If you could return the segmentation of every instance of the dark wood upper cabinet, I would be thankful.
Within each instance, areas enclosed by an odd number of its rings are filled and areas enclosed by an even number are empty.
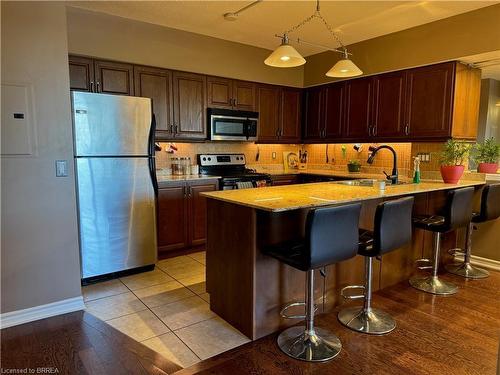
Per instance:
[[[345,92],[345,86],[343,82],[330,84],[324,88],[324,119],[323,124],[324,128],[323,135],[329,141],[335,141],[342,137],[342,133],[344,122],[344,107],[343,107]]]
[[[322,138],[324,127],[324,117],[322,113],[324,106],[324,87],[314,87],[305,91],[304,104],[304,118],[305,120],[303,130],[303,138],[306,140],[318,140]]]
[[[207,77],[207,89],[208,107],[232,109],[233,87],[231,78],[229,79],[218,77]]]
[[[175,136],[184,139],[205,139],[207,136],[206,111],[206,76],[202,75],[175,71],[173,74],[173,98],[174,130]]]
[[[255,110],[256,101],[255,97],[256,86],[254,83],[250,82],[234,80],[220,77],[207,77],[208,103],[208,107],[251,111]]]
[[[251,111],[255,111],[256,101],[255,95],[256,87],[254,83],[250,82],[234,80],[232,89],[233,103],[234,108],[240,110]]]
[[[343,138],[350,139],[357,141],[366,140],[370,135],[371,128],[370,119],[371,94],[372,82],[372,78],[360,78],[358,79],[350,80],[345,82],[345,102],[344,106],[345,112],[345,122]]]
[[[383,138],[400,138],[406,136],[405,131],[406,86],[406,71],[395,72],[378,75],[373,78],[373,97],[371,128],[371,136]]]
[[[301,116],[302,94],[300,89],[289,88],[283,87],[281,93],[281,109],[280,122],[279,141],[286,142],[300,142],[301,138]]]
[[[84,57],[69,55],[70,90],[81,91],[93,92],[95,88],[94,77],[94,63],[93,59]]]
[[[198,182],[196,183],[190,183],[188,187],[189,191],[189,202],[188,206],[189,214],[189,242],[191,246],[201,245],[206,242],[207,225],[206,198],[200,195],[199,193],[218,190],[216,182]]]
[[[159,251],[167,251],[184,248],[188,245],[188,216],[186,196],[186,188],[184,182],[180,182],[163,188],[158,189],[157,209],[157,229],[158,247]]]
[[[95,60],[94,68],[95,70],[95,82],[96,92],[109,94],[130,95],[134,95],[133,65],[129,64],[100,60]]]
[[[173,122],[172,89],[172,74],[169,70],[138,66],[134,66],[135,95],[152,99],[152,106],[156,121],[156,138],[160,140],[172,138]]]
[[[445,138],[451,136],[451,123],[455,66],[456,63],[452,62],[411,69],[407,71],[407,105],[406,124],[410,137],[423,139],[428,138]]]
[[[259,141],[275,141],[279,138],[281,103],[281,89],[279,86],[265,85],[259,85],[257,89],[259,120],[259,126],[258,135]]]

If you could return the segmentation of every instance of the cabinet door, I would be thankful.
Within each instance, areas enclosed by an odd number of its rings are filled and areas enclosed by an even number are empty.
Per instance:
[[[70,90],[82,91],[93,92],[95,88],[94,81],[94,63],[92,59],[78,56],[69,56]]]
[[[187,200],[185,196],[185,183],[180,183],[161,188],[158,191],[157,229],[159,251],[166,251],[178,249],[188,246],[188,241]]]
[[[481,85],[481,70],[476,68],[472,68],[463,64],[459,63],[456,65],[454,95],[453,113],[452,128],[452,135],[454,138],[469,139],[475,140],[477,135],[479,108]]]
[[[255,90],[256,92],[255,84],[251,82],[239,81],[233,81],[233,86],[232,95],[234,103],[234,108],[240,110],[251,111],[255,111]]]
[[[173,92],[174,96],[173,101],[175,137],[187,139],[206,139],[207,135],[206,110],[206,77],[203,75],[180,72],[173,72]]]
[[[271,177],[272,179],[272,185],[275,186],[281,186],[286,185],[297,184],[299,181],[298,175],[275,175]]]
[[[111,94],[128,95],[134,95],[133,69],[133,65],[129,64],[108,61],[96,60],[94,65],[95,75],[96,92]]]
[[[345,115],[345,138],[352,139],[356,141],[360,141],[369,137],[371,92],[371,77],[351,80],[346,82],[346,86]]]
[[[208,107],[217,108],[222,108],[231,109],[232,107],[233,89],[232,80],[224,78],[218,77],[207,77],[207,87]]]
[[[337,140],[342,136],[342,132],[344,116],[344,110],[343,106],[344,96],[344,82],[329,84],[324,90],[324,103],[325,107],[324,112],[324,135],[328,141],[333,141]]]
[[[212,182],[192,183],[188,187],[189,189],[189,243],[193,246],[204,244],[206,242],[207,224],[207,217],[206,198],[200,195],[199,193],[217,190],[217,181]]]
[[[172,78],[170,70],[159,69],[148,67],[134,66],[135,91],[135,95],[152,99],[152,105],[156,120],[156,139],[167,139],[172,138],[172,128],[173,124],[172,119],[173,114],[172,105]]]
[[[300,142],[301,136],[300,132],[301,116],[301,90],[297,89],[283,87],[282,91],[281,100],[281,121],[280,141],[289,142]]]
[[[259,122],[259,128],[258,135],[259,141],[277,141],[279,138],[281,94],[281,89],[279,86],[263,85],[259,85],[258,90],[258,100]]]
[[[412,138],[445,138],[451,136],[451,126],[452,96],[454,81],[454,63],[445,63],[408,70],[407,77],[407,108],[406,125],[409,129],[409,133]]]
[[[323,101],[324,97],[324,89],[319,87],[315,88],[307,89],[305,93],[305,121],[303,133],[303,138],[307,140],[317,140],[322,137],[324,129],[324,117],[322,113],[324,105]]]
[[[372,119],[371,123],[372,129],[372,135],[383,138],[398,138],[405,137],[405,120],[404,115],[405,107],[406,71],[399,71],[375,76],[373,80],[373,96]]]

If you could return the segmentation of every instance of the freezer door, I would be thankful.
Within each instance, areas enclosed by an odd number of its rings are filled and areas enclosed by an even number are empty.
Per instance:
[[[151,100],[146,98],[90,93],[86,92],[72,92],[73,100],[72,104],[75,148],[75,156],[144,156],[149,154],[152,118],[152,109]]]
[[[157,251],[156,242],[155,195],[148,165],[148,158],[76,158],[77,173],[82,277],[86,278],[124,270],[155,263]]]

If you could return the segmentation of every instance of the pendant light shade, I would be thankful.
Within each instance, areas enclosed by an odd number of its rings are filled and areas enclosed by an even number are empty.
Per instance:
[[[334,77],[338,78],[351,77],[362,75],[363,73],[351,60],[346,57],[338,61],[325,75],[329,77]]]
[[[269,66],[286,68],[287,67],[295,67],[300,66],[306,63],[306,61],[293,46],[289,45],[287,36],[285,34],[282,39],[282,44],[271,53],[264,61],[265,64]]]

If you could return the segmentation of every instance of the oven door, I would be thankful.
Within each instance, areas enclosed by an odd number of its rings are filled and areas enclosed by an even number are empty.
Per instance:
[[[211,140],[243,141],[255,141],[257,138],[256,134],[257,120],[245,118],[220,115],[211,115],[210,120],[210,136]]]

